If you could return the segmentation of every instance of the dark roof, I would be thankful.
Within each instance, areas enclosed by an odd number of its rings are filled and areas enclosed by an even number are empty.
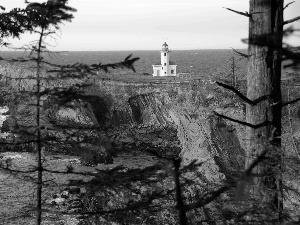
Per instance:
[[[175,63],[170,61],[169,64],[170,65],[177,65]]]

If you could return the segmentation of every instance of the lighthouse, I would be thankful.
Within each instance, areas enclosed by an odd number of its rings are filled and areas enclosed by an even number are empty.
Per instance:
[[[153,66],[153,76],[176,76],[176,68],[178,66],[169,60],[170,51],[168,46],[166,42],[162,45],[161,56],[161,62],[151,66]]]

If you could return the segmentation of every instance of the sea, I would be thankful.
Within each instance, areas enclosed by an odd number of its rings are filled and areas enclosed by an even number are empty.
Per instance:
[[[229,49],[211,49],[207,50],[201,49],[203,50],[174,50],[170,52],[170,61],[175,63],[177,66],[177,73],[194,73],[201,76],[210,77],[218,76],[221,74],[230,74],[232,70],[231,68],[232,64],[232,58],[234,55],[236,70],[243,77],[246,73],[246,59],[241,57],[238,55],[233,53],[233,50]],[[140,58],[135,64],[136,73],[145,74],[152,74],[152,65],[160,63],[160,50],[145,50],[133,51],[127,50],[129,51],[76,51],[52,53],[46,54],[45,56],[50,61],[58,64],[65,65],[77,63],[92,64],[98,63],[105,64],[119,62],[123,61],[127,56],[132,55],[132,57],[138,57]],[[7,59],[8,58],[15,58],[25,56],[29,53],[18,51],[0,51],[0,57]],[[4,61],[0,61],[0,65],[7,63]],[[242,49],[241,52],[245,53],[246,49]]]

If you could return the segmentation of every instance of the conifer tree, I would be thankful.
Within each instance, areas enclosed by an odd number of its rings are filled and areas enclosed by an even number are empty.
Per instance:
[[[28,113],[16,116],[23,119],[21,123],[16,122],[17,126],[12,132],[24,138],[13,143],[13,146],[33,143],[35,151],[37,155],[37,166],[33,171],[37,171],[36,192],[36,224],[41,224],[42,220],[42,189],[44,184],[43,179],[43,171],[46,171],[43,164],[42,150],[49,145],[57,143],[60,144],[66,142],[66,139],[61,139],[54,135],[49,135],[47,128],[49,128],[49,123],[45,123],[45,110],[47,110],[47,102],[55,100],[58,100],[60,106],[75,100],[82,100],[92,96],[82,96],[81,91],[90,75],[96,75],[99,70],[107,72],[111,68],[126,68],[134,70],[133,63],[139,58],[133,58],[127,57],[123,62],[104,65],[100,64],[86,65],[80,63],[64,66],[55,64],[47,60],[47,55],[51,54],[47,47],[47,38],[53,36],[60,27],[60,24],[65,21],[71,21],[73,17],[71,13],[77,11],[67,5],[68,0],[49,1],[45,3],[27,3],[26,9],[14,9],[7,13],[0,14],[1,24],[1,45],[6,46],[10,44],[5,40],[14,37],[20,37],[20,33],[29,32],[38,35],[39,39],[23,48],[31,53],[26,57],[14,59],[1,59],[16,63],[28,63],[28,67],[33,68],[32,72],[23,78],[14,78],[17,80],[27,80],[16,95],[22,99],[22,104],[27,106]],[[54,86],[48,83],[60,84],[62,80],[70,79],[70,76],[83,80],[79,83],[73,82],[73,85],[65,85]],[[94,130],[98,127],[72,127],[65,125],[64,130],[68,129],[87,130]],[[7,166],[4,168],[12,172],[30,173],[33,172],[32,170],[24,171],[15,171]],[[77,133],[73,131],[73,144]],[[56,74],[51,77],[50,74]],[[59,125],[54,127],[58,129]]]
[[[281,144],[282,126],[281,122],[282,112],[282,107],[295,102],[296,101],[283,103],[281,93],[281,68],[283,59],[289,59],[293,61],[291,65],[296,67],[299,63],[299,56],[291,51],[283,45],[283,36],[287,34],[291,34],[290,29],[284,30],[283,26],[300,19],[300,16],[284,22],[283,15],[284,9],[288,7],[291,3],[284,6],[284,0],[271,1],[267,0],[251,0],[249,13],[245,13],[227,8],[229,10],[249,18],[249,38],[245,41],[249,44],[248,51],[247,97],[234,88],[220,83],[217,84],[233,91],[247,103],[246,118],[246,122],[239,121],[222,115],[218,115],[227,119],[237,122],[246,126],[246,136],[247,142],[246,151],[247,155],[246,168],[250,165],[262,154],[266,154],[266,158],[259,163],[253,170],[255,184],[252,188],[252,194],[259,199],[264,199],[265,209],[270,209],[277,213],[275,219],[281,222],[283,218],[282,211],[283,207],[282,178],[282,153]],[[261,193],[266,197],[262,198]]]
[[[42,155],[42,151],[41,116],[41,82],[44,62],[43,54],[47,52],[47,46],[46,48],[45,38],[55,32],[55,29],[58,29],[60,24],[64,21],[70,21],[74,16],[68,12],[74,12],[76,10],[66,5],[68,1],[64,0],[57,1],[49,1],[46,3],[28,3],[26,10],[26,18],[23,17],[30,26],[31,30],[28,30],[33,33],[38,34],[39,38],[35,43],[29,46],[29,50],[31,50],[30,58],[27,60],[35,63],[35,82],[36,80],[34,95],[32,100],[35,101],[35,119],[33,135],[36,143],[35,148],[37,156],[37,176],[36,199],[36,225],[41,224],[42,218],[42,197],[43,175]]]

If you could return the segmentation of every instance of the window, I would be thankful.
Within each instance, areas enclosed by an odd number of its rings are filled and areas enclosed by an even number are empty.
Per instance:
[[[165,73],[166,75],[166,72]]]
[[[164,53],[164,56],[166,56],[166,53]]]
[[[171,74],[174,74],[174,70],[171,70]]]
[[[162,69],[163,71],[163,66]]]
[[[164,66],[166,66],[166,63],[164,63]]]

